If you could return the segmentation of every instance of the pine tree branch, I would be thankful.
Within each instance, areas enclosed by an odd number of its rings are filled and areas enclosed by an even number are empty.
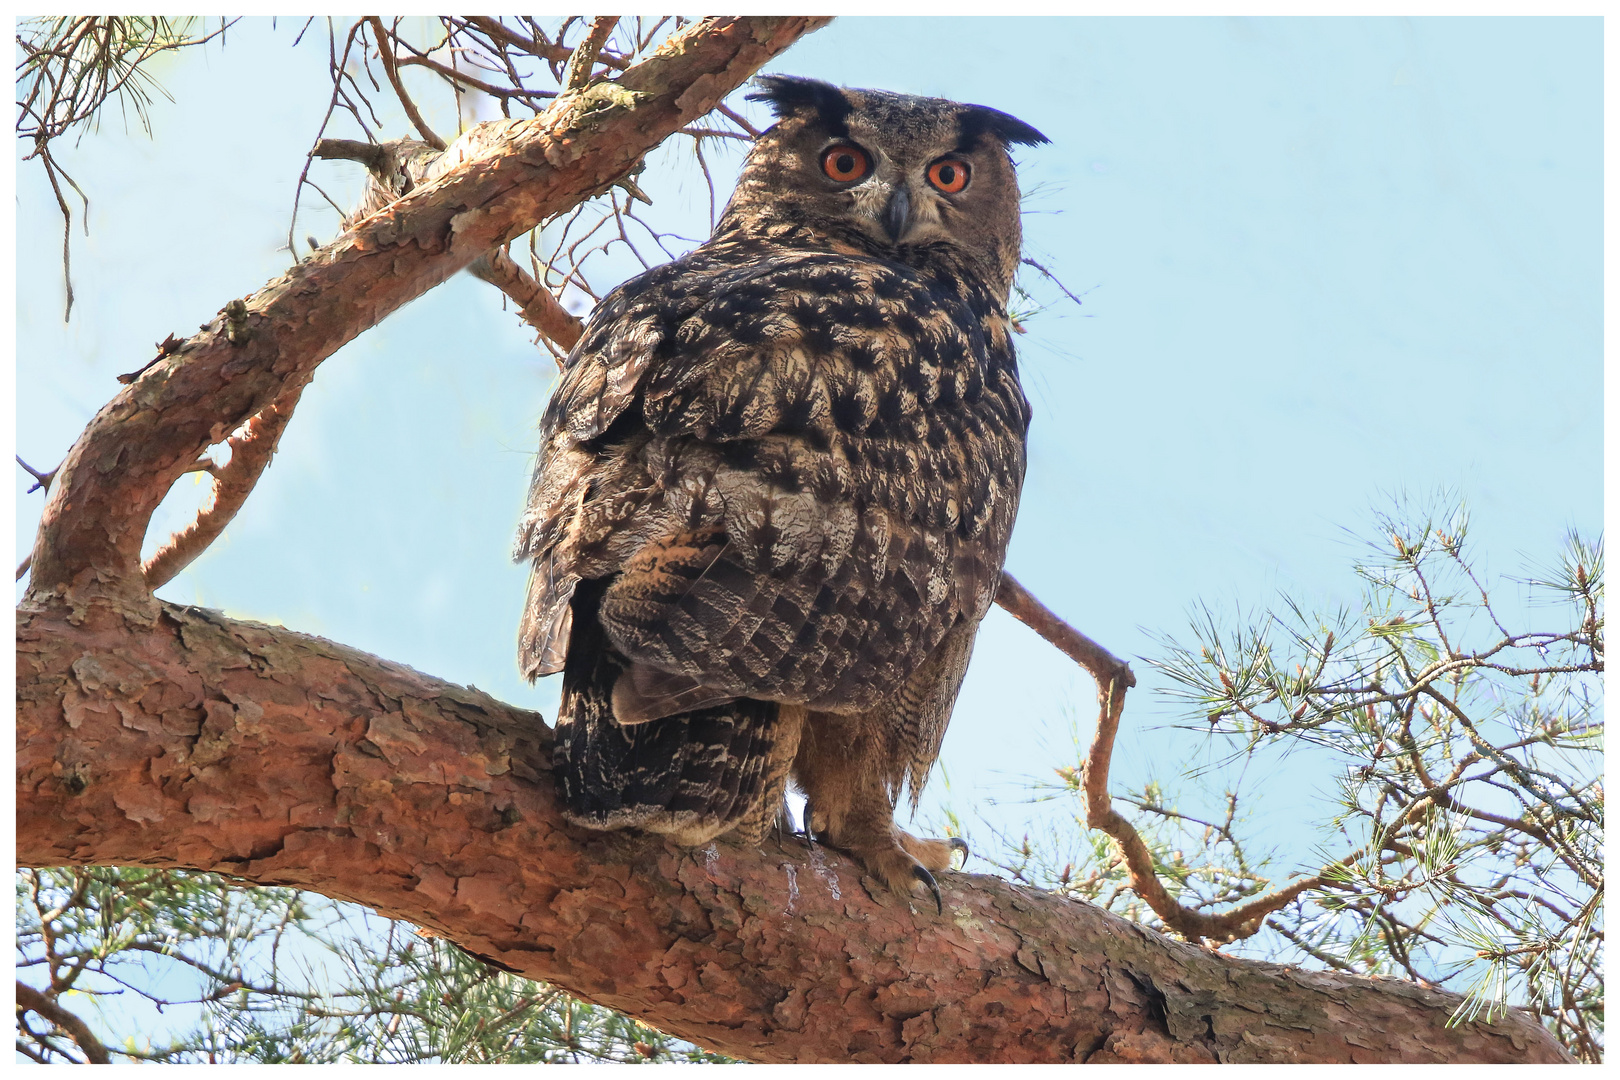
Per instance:
[[[621,179],[653,146],[707,112],[771,58],[826,19],[799,17],[719,17],[700,20],[669,38],[661,48],[611,83],[563,97],[546,113],[530,120],[478,125],[444,155],[454,163],[443,176],[357,224],[337,240],[243,302],[235,302],[180,348],[141,374],[98,413],[69,453],[47,500],[31,566],[29,595],[86,604],[99,598],[150,609],[150,596],[139,553],[152,514],[174,482],[211,446],[310,377],[319,363],[371,325],[488,252]]]
[[[199,465],[192,468],[210,472],[214,478],[214,490],[210,505],[199,512],[192,524],[172,536],[142,567],[147,588],[154,591],[165,584],[200,555],[220,534],[244,504],[273,455],[302,390],[302,386],[293,386],[278,400],[249,420],[239,432],[226,440],[232,456],[224,466]]]
[[[321,639],[164,603],[152,618],[99,604],[78,611],[23,602],[18,623],[17,858],[21,866],[136,864],[222,872],[253,882],[311,889],[420,924],[479,956],[725,1053],[765,1061],[1567,1061],[1563,1048],[1521,1011],[1449,1027],[1461,997],[1405,984],[1242,961],[1164,937],[1093,907],[981,875],[942,872],[943,918],[864,882],[856,865],[836,852],[796,842],[683,850],[656,837],[594,833],[561,822],[550,772],[551,732],[538,715]]]

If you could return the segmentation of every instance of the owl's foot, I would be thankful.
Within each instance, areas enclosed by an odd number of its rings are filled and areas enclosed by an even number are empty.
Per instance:
[[[811,848],[818,840],[849,855],[870,875],[898,896],[914,898],[919,883],[935,901],[937,912],[943,913],[943,899],[934,873],[951,869],[956,851],[968,855],[968,845],[960,838],[929,839],[916,837],[895,826],[887,799],[856,799],[852,807],[835,799],[807,800],[804,816],[804,841]]]
[[[899,842],[918,863],[912,875],[927,888],[934,897],[939,914],[943,913],[942,898],[937,884],[930,870],[943,870],[951,868],[953,852],[962,852],[964,865],[970,852],[967,843],[959,837],[951,837],[941,840],[915,838],[902,831],[898,835]]]
[[[815,848],[815,838],[811,828],[809,811],[807,806],[798,827],[794,822],[794,816],[787,802],[784,798],[774,820],[774,836],[778,843],[785,845],[789,839],[802,840],[808,849]]]
[[[964,841],[954,837],[942,840],[916,838],[896,828],[890,845],[855,846],[845,849],[871,875],[899,896],[915,897],[917,885],[921,885],[935,901],[938,913],[943,914],[943,899],[934,873],[951,868],[954,852],[960,851],[966,854],[968,849]]]
[[[897,829],[897,838],[901,846],[924,867],[933,871],[946,870],[952,867],[954,852],[961,852],[964,864],[970,853],[969,845],[958,836],[939,839],[917,838]]]

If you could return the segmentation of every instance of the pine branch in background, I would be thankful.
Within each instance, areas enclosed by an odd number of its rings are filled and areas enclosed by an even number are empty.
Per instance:
[[[1152,665],[1171,679],[1170,695],[1190,713],[1189,726],[1228,748],[1222,763],[1252,765],[1291,752],[1290,768],[1318,768],[1339,798],[1323,810],[1331,824],[1305,888],[1278,907],[1239,949],[1244,955],[1402,979],[1466,994],[1458,1019],[1500,1015],[1505,1004],[1528,1007],[1583,1061],[1603,1057],[1602,798],[1603,544],[1572,535],[1553,563],[1516,581],[1486,583],[1467,545],[1468,515],[1454,503],[1433,509],[1400,505],[1376,517],[1376,537],[1356,571],[1364,590],[1362,604],[1321,617],[1285,596],[1270,613],[1229,624],[1201,608],[1190,645],[1168,637]],[[1191,809],[1157,782],[1122,794],[1168,903],[1158,902],[1119,849],[1098,833],[1056,831],[1035,839],[1000,836],[991,860],[1016,879],[1060,891],[1166,930],[1180,930],[1181,912],[1196,913],[1208,926],[1277,887],[1277,869],[1245,847],[1245,816],[1265,819],[1266,793],[1252,786],[1231,786],[1209,811]],[[1491,596],[1513,583],[1524,589],[1547,630],[1512,629]],[[1085,823],[1085,769],[1062,765],[1048,794],[1078,801],[1077,824]]]

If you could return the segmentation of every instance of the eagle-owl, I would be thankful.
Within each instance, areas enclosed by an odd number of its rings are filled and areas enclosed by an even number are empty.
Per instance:
[[[534,562],[520,632],[520,664],[527,677],[564,672],[553,762],[567,820],[596,829],[642,828],[696,846],[728,831],[757,842],[775,817],[789,779],[807,796],[807,832],[858,859],[869,873],[903,895],[920,882],[940,898],[931,872],[950,866],[952,843],[909,836],[892,819],[901,787],[909,785],[913,811],[952,712],[977,629],[995,596],[1024,476],[1029,407],[1018,380],[1007,306],[1021,243],[1019,196],[1009,145],[1047,142],[1033,127],[992,108],[768,75],[752,98],[768,102],[778,121],[756,141],[713,237],[688,255],[629,280],[600,303],[568,361],[542,420],[541,454],[518,535],[517,558]]]

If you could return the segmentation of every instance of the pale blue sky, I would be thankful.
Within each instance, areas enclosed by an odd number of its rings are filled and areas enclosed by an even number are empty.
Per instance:
[[[1121,655],[1153,655],[1153,634],[1182,632],[1190,605],[1262,607],[1280,586],[1323,606],[1356,600],[1347,528],[1364,530],[1388,492],[1454,488],[1472,507],[1477,548],[1494,574],[1552,555],[1566,528],[1601,529],[1602,29],[1599,19],[1186,19],[940,20],[843,18],[792,48],[771,70],[988,104],[1030,121],[1053,141],[1017,154],[1029,199],[1025,246],[1085,298],[1083,309],[1056,302],[1018,342],[1034,414],[1029,473],[1008,567],[1059,613]],[[332,638],[550,713],[556,686],[521,682],[513,647],[525,573],[508,558],[554,367],[490,288],[462,275],[393,316],[322,365],[263,481],[224,539],[160,594]],[[74,321],[63,327],[59,221],[40,172],[18,170],[18,452],[37,467],[54,467],[84,424],[169,332],[182,335],[281,272],[294,182],[328,96],[324,35],[291,49],[296,23],[238,26],[226,47],[170,63],[161,78],[176,100],[153,106],[153,140],[110,119],[62,159],[91,197],[90,237],[76,236]],[[991,797],[1017,799],[1024,778],[1068,762],[1071,718],[1089,735],[1093,687],[1072,665],[997,610],[988,618],[941,757],[967,825]],[[1178,730],[1140,661],[1115,777],[1167,779],[1216,752],[1201,736]],[[1304,858],[1332,776],[1270,765],[1279,781],[1250,807],[1259,833],[1289,840],[1283,870]],[[661,219],[688,236],[707,233],[707,197],[687,156],[665,155],[641,179]],[[150,545],[187,520],[201,488],[185,480],[154,527]],[[340,202],[358,192],[358,166],[318,163],[312,175]],[[330,239],[336,220],[313,196],[296,232]],[[17,491],[17,544],[27,551],[42,502]],[[988,812],[1015,832],[1034,810],[1005,805]],[[638,268],[623,258],[597,280],[605,288]],[[397,114],[384,116],[387,138],[408,133]],[[739,158],[716,164],[728,187]]]

